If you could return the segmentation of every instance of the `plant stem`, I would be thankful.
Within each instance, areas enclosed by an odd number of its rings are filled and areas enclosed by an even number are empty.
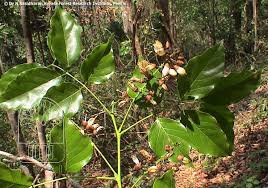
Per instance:
[[[116,129],[117,144],[117,155],[118,155],[117,157],[118,167],[116,180],[118,185],[118,188],[122,188],[121,175],[121,136],[120,131],[119,133]]]
[[[147,173],[146,171],[144,174],[139,177],[131,187],[131,188],[135,188],[136,186],[142,179]]]
[[[143,121],[144,121],[149,118],[153,116],[153,114],[152,114],[148,116],[147,116],[144,118],[135,123],[126,129],[122,131],[121,130],[121,135],[125,133],[129,130],[136,126],[138,124],[142,122]]]
[[[114,177],[96,177],[96,179],[110,180],[116,180],[116,178]]]
[[[64,180],[68,178],[66,177],[62,177],[64,178],[59,178],[54,180],[48,181],[34,185],[33,185],[29,188],[39,187],[37,186],[45,185],[45,184],[54,182]]]
[[[135,97],[131,102],[127,111],[125,115],[123,120],[119,129],[119,131],[121,131],[124,125],[130,111],[135,100]]]
[[[115,178],[117,175],[117,174],[109,162],[103,154],[93,142],[93,147],[96,149],[103,159],[114,174]]]

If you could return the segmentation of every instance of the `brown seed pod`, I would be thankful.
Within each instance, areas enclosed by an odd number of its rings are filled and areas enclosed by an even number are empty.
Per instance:
[[[97,135],[97,130],[95,128],[93,131],[93,135]]]
[[[166,63],[162,71],[162,77],[164,77],[168,75],[170,67],[168,63]]]
[[[148,95],[150,94],[146,95],[146,97],[145,97],[147,101],[151,101],[152,99],[152,95]]]
[[[177,59],[176,64],[180,66],[184,64],[184,61],[178,60]]]
[[[172,147],[169,145],[165,145],[165,149],[168,153],[169,152],[172,150]]]
[[[148,168],[148,172],[151,173],[156,173],[158,170],[157,166],[150,166],[152,167]]]
[[[166,41],[166,46],[165,44],[166,49],[170,48],[170,46],[171,46],[169,41]]]
[[[83,121],[81,123],[83,127],[86,127],[88,124],[89,123],[85,120],[81,120]]]
[[[184,156],[180,155],[178,155],[177,158],[178,161],[182,161],[184,158]]]
[[[142,83],[144,82],[144,79],[136,78],[137,77],[134,77],[130,78],[130,81]]]
[[[167,91],[168,91],[168,88],[166,84],[162,84],[162,88]]]
[[[177,76],[177,72],[173,69],[169,69],[169,75],[173,76]]]
[[[156,163],[158,164],[156,166],[159,171],[162,167],[160,163]]]
[[[136,88],[136,87],[133,83],[129,82],[128,81],[128,86],[135,92],[139,91],[138,90],[138,88]]]
[[[152,99],[150,101],[151,104],[156,105],[157,105],[157,102]]]
[[[92,131],[94,130],[93,126],[89,124],[87,124],[86,129]]]
[[[136,165],[132,168],[136,171],[138,171],[142,168],[142,164],[140,163],[139,163],[135,164]]]
[[[164,79],[162,78],[158,81],[160,86],[164,84]]]
[[[184,56],[180,56],[182,55],[178,56],[178,60],[183,61],[184,61],[185,57],[184,59]]]
[[[187,74],[185,69],[181,67],[180,67],[177,69],[177,73],[181,76],[183,76]]]

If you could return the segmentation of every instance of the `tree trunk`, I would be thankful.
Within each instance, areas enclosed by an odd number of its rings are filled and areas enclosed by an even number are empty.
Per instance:
[[[23,31],[24,40],[25,42],[26,51],[26,55],[27,63],[33,63],[35,61],[34,58],[34,54],[32,38],[31,27],[30,28],[29,16],[28,7],[23,5],[20,6],[21,19],[21,23]],[[25,0],[20,0],[21,3],[25,3]]]
[[[18,119],[18,111],[12,112],[14,111],[8,111],[7,114],[9,122],[10,123],[12,132],[17,146],[18,155],[21,156],[25,156],[28,154],[27,151],[26,145],[23,134],[22,134],[20,126]],[[21,169],[23,170],[25,174],[32,175],[33,177],[35,176],[34,172],[33,167],[31,164],[27,163],[22,163]]]
[[[137,9],[136,5],[131,2],[133,1],[129,0],[124,0],[125,5],[123,9],[122,15],[123,23],[123,27],[124,31],[132,40],[133,52],[134,62],[137,63],[139,56],[143,55],[142,54],[142,51],[138,35],[138,30],[137,32],[138,26],[138,20],[140,19],[141,13],[141,9]]]
[[[162,11],[163,16],[161,17],[161,21],[163,25],[164,26],[162,35],[160,40],[164,45],[167,41],[169,42],[171,47],[173,47],[174,43],[174,38],[172,34],[170,22],[169,5],[169,0],[156,0],[157,8]]]
[[[253,0],[253,11],[254,27],[254,53],[257,49],[258,41],[258,33],[257,29],[258,25],[257,10],[257,0]]]
[[[229,33],[227,39],[225,39],[225,44],[226,50],[225,57],[226,65],[234,63],[236,63],[236,59],[237,53],[236,45],[237,37],[240,37],[241,25],[241,15],[242,11],[241,8],[241,4],[239,0],[231,0],[229,1],[230,11],[230,15],[232,15],[229,25]]]
[[[254,47],[254,40],[252,35],[253,25],[252,27],[253,13],[253,4],[252,0],[246,0],[245,7],[245,19],[244,32],[246,39],[246,41],[244,46],[244,50],[247,54],[248,53],[252,54]]]

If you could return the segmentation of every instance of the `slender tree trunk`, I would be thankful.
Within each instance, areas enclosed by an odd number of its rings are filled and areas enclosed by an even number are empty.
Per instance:
[[[123,26],[124,32],[130,37],[128,38],[132,38],[133,54],[134,59],[135,63],[138,61],[138,58],[141,54],[142,56],[142,51],[138,35],[138,30],[137,32],[138,26],[138,20],[140,19],[141,13],[141,9],[140,9],[136,7],[131,0],[124,0],[125,5],[123,9],[122,15],[123,21]]]
[[[253,12],[254,28],[254,53],[257,49],[258,41],[258,30],[257,32],[258,25],[257,10],[257,0],[253,0]]]
[[[22,5],[20,6],[21,20],[21,24],[22,26],[24,39],[25,43],[26,51],[26,55],[27,63],[33,63],[35,61],[34,56],[33,44],[32,39],[32,35],[29,20],[29,14],[27,6]],[[25,0],[20,0],[21,3],[25,3]]]
[[[26,145],[23,134],[22,134],[20,126],[18,119],[18,112],[16,111],[8,111],[7,114],[9,122],[10,123],[12,132],[17,146],[18,155],[21,156],[25,156],[28,154],[27,151]],[[35,176],[32,164],[22,163],[21,169],[23,170],[25,174],[32,175],[33,177]]]
[[[246,0],[245,7],[245,19],[244,32],[245,36],[247,39],[244,46],[244,50],[247,54],[248,53],[252,54],[254,47],[254,39],[252,33],[253,27],[252,23],[253,17],[253,4],[252,0]]]

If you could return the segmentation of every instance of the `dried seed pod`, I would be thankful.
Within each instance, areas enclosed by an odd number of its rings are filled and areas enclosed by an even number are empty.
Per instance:
[[[155,68],[156,66],[156,64],[149,63],[151,64],[147,65],[146,70],[149,71]]]
[[[182,76],[186,75],[187,74],[185,69],[181,67],[180,66],[177,70],[177,73]]]
[[[166,49],[170,48],[170,46],[171,46],[169,41],[166,41],[166,46],[165,44]]]
[[[169,69],[169,75],[173,76],[177,76],[177,72],[173,69]]]
[[[186,63],[183,62],[185,61],[179,60],[178,60],[177,59],[176,64],[180,66]]]
[[[162,71],[162,77],[164,77],[168,75],[170,67],[168,63],[166,63]]]
[[[95,129],[97,129],[99,126],[99,124],[94,124],[91,126]]]
[[[149,94],[153,96],[155,92],[153,91],[149,91]]]
[[[169,170],[173,168],[174,166],[174,164],[172,163],[168,163],[166,166],[167,170]]]
[[[160,163],[156,163],[158,164],[156,166],[158,170],[161,170],[162,167]]]
[[[160,86],[164,84],[164,79],[162,77],[159,81],[159,84]]]
[[[89,126],[90,125],[93,125],[96,118],[90,118],[88,121]]]
[[[150,101],[151,104],[156,105],[157,105],[157,102],[152,99]]]
[[[155,41],[154,45],[153,43],[155,53],[160,56],[164,56],[165,55],[165,51],[163,46],[161,42],[157,40],[158,41]]]
[[[94,129],[93,131],[93,135],[97,135],[97,130]]]
[[[141,170],[142,166],[142,164],[140,163],[139,163],[135,164],[136,165],[132,168],[136,171],[137,171]]]
[[[152,99],[152,95],[148,95],[150,94],[146,95],[146,97],[145,97],[147,101],[151,101]]]
[[[136,88],[136,87],[133,83],[129,82],[128,81],[128,86],[135,92],[139,91],[138,90],[138,88]]]
[[[130,81],[142,83],[144,82],[144,79],[136,78],[137,77],[134,77],[130,78]]]
[[[165,145],[165,149],[168,153],[169,152],[172,150],[172,147],[169,145]]]
[[[136,155],[132,155],[131,157],[134,163],[136,164],[140,163],[140,162]]]
[[[178,60],[183,61],[184,61],[185,57],[184,59],[184,56],[180,55],[178,56]]]
[[[83,121],[81,123],[83,127],[86,127],[88,124],[89,123],[85,120],[81,120]]]
[[[184,157],[182,162],[185,164],[189,164],[191,162],[188,158]]]
[[[94,130],[93,126],[89,124],[87,124],[86,129],[92,131]]]
[[[158,170],[157,166],[150,166],[152,167],[148,168],[148,172],[151,173],[156,173]]]
[[[168,91],[168,88],[166,84],[162,84],[162,88],[167,91]]]
[[[184,156],[180,155],[178,155],[177,158],[178,161],[182,161],[184,158]]]

